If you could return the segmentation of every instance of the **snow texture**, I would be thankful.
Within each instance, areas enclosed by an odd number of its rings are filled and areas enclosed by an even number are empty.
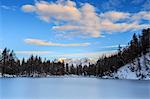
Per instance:
[[[150,53],[149,53],[145,55],[140,56],[142,57],[137,58],[131,63],[127,64],[124,66],[120,68],[119,68],[117,72],[112,74],[111,76],[104,76],[101,78],[111,78],[126,79],[133,79],[137,80],[135,79],[142,80],[150,80]]]

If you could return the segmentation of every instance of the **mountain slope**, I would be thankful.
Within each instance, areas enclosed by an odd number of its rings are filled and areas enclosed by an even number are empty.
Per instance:
[[[106,76],[101,77],[104,78],[111,78],[126,79],[137,79],[150,80],[150,53],[149,53],[145,55],[140,56],[142,57],[137,58],[131,63],[127,64],[124,66],[118,69],[117,72],[110,74],[112,75]]]

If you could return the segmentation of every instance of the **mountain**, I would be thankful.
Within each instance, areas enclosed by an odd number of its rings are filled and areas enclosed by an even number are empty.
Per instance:
[[[90,64],[94,64],[98,61],[96,59],[86,58],[80,58],[82,59],[78,58],[59,58],[58,61],[63,62],[66,64],[67,64],[67,62],[70,67],[73,63],[74,66],[79,65],[83,65],[81,66],[87,65],[88,67],[90,62]]]
[[[123,66],[116,71],[118,72],[111,73],[113,74],[103,76],[102,78],[111,78],[126,79],[137,79],[142,80],[142,79],[146,80],[150,80],[150,53],[145,54],[147,55],[142,55],[141,57],[137,58],[131,63],[129,63]]]

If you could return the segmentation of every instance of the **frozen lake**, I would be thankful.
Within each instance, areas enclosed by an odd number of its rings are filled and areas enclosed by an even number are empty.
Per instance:
[[[81,77],[77,78],[63,77],[57,77],[55,78],[0,78],[0,99],[150,99],[150,81],[144,81],[126,80],[105,80],[94,78],[89,78]]]

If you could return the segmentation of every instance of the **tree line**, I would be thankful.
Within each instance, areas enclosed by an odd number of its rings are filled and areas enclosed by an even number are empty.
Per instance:
[[[141,34],[137,36],[138,35],[134,34],[131,41],[129,42],[127,46],[122,48],[119,44],[118,48],[118,52],[109,56],[104,56],[100,57],[96,63],[97,64],[91,64],[82,66],[82,64],[75,66],[73,64],[70,66],[69,67],[68,63],[52,61],[48,60],[41,60],[43,59],[39,56],[35,56],[31,55],[28,59],[25,60],[24,58],[21,60],[17,58],[13,50],[12,51],[6,48],[0,54],[0,72],[2,76],[9,75],[21,76],[30,77],[35,77],[39,76],[41,77],[49,75],[78,75],[89,76],[94,75],[92,76],[97,76],[101,77],[105,75],[111,75],[111,73],[116,72],[117,72],[118,69],[126,64],[133,62],[135,58],[137,58],[150,52],[150,28],[146,29],[143,29]]]

